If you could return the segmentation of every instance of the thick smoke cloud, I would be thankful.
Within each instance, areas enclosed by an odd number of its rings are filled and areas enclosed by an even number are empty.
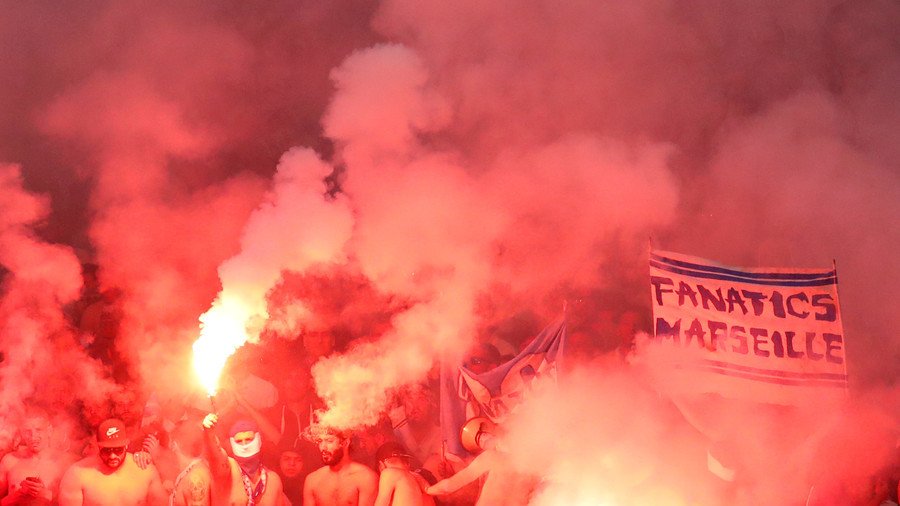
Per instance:
[[[259,204],[276,161],[293,142],[320,147],[318,122],[331,89],[327,74],[351,48],[372,38],[364,22],[366,7],[354,1],[352,8],[358,20],[345,15],[352,6],[333,2],[248,6],[241,3],[207,5],[89,2],[67,5],[39,2],[4,7],[3,34],[5,92],[0,99],[0,111],[15,121],[4,122],[0,158],[23,164],[27,185],[51,192],[56,212],[43,230],[49,238],[75,245],[82,260],[99,263],[102,288],[123,291],[122,349],[136,377],[153,380],[156,389],[180,391],[191,338],[195,338],[197,316],[206,310],[219,288],[217,266],[239,251],[239,237],[250,212]]]
[[[24,189],[49,193],[53,209],[31,240],[6,242],[7,284],[3,302],[12,320],[23,317],[16,299],[38,297],[47,312],[63,303],[33,287],[8,281],[45,268],[32,250],[69,246],[100,265],[101,285],[123,290],[122,350],[142,384],[173,394],[181,391],[199,315],[228,301],[239,301],[253,338],[267,329],[280,337],[331,327],[302,289],[291,299],[291,281],[329,273],[361,278],[372,287],[353,296],[373,307],[348,318],[379,314],[379,325],[356,325],[360,344],[318,363],[314,370],[318,390],[328,404],[324,421],[346,427],[375,422],[395,387],[424,378],[438,356],[460,357],[473,341],[501,336],[516,344],[557,315],[567,300],[579,350],[611,350],[636,327],[648,331],[646,238],[659,247],[747,266],[838,267],[854,404],[834,427],[877,419],[867,388],[895,386],[900,344],[896,338],[899,270],[890,257],[900,240],[892,218],[900,214],[897,84],[900,80],[900,6],[889,0],[782,2],[675,2],[663,0],[552,3],[387,0],[376,2],[156,3],[133,2],[23,3],[5,5],[0,25],[0,116],[0,162],[20,164]],[[666,461],[692,462],[705,456],[706,436],[685,424],[676,408],[658,404],[625,367],[610,366],[611,375],[575,372],[571,392],[590,391],[613,407],[592,416],[621,422],[602,431],[596,449],[621,436],[621,450],[596,463],[563,451],[549,465],[574,496],[555,496],[552,486],[538,500],[547,505],[560,497],[591,502],[591,483],[566,483],[567,461],[653,474]],[[646,492],[658,503],[714,497],[717,491],[680,486],[686,478]],[[756,499],[795,497],[799,484],[754,492]],[[76,290],[74,258],[68,252],[60,290]],[[637,410],[676,425],[626,423]],[[648,454],[645,470],[618,459],[631,454]],[[544,420],[542,434],[566,425],[563,416]],[[537,400],[533,413],[570,411]],[[811,473],[810,461],[797,456],[796,472]],[[513,433],[527,433],[524,414]],[[847,444],[866,447],[881,437]],[[611,500],[630,492],[613,488]],[[26,209],[24,201],[0,209]]]
[[[896,408],[881,409],[896,404],[897,392],[874,391],[844,404],[817,401],[792,408],[721,400],[699,400],[658,395],[671,389],[666,374],[648,382],[646,375],[660,376],[660,371],[634,367],[606,358],[571,367],[557,388],[544,383],[510,422],[498,446],[509,455],[510,467],[518,472],[546,477],[544,485],[535,493],[531,505],[574,504],[638,505],[643,504],[737,504],[812,504],[867,504],[871,499],[872,478],[892,461],[896,439]],[[707,450],[739,473],[737,489],[731,489],[706,470]],[[866,428],[865,437],[858,434],[861,426]]]
[[[0,330],[3,336],[3,359],[0,363],[0,414],[7,427],[14,426],[27,407],[55,408],[64,413],[73,400],[81,401],[86,407],[99,406],[115,388],[97,361],[88,358],[75,344],[76,338],[65,318],[64,307],[76,300],[81,289],[81,268],[71,247],[47,243],[38,237],[34,230],[49,216],[49,202],[47,198],[27,192],[23,187],[20,166],[2,165],[0,169],[0,269],[4,276],[0,294]],[[84,389],[72,393],[71,384],[83,385]]]
[[[412,2],[386,2],[375,21],[378,29],[416,49],[432,69],[439,88],[452,98],[454,119],[444,136],[463,143],[467,156],[496,160],[498,152],[545,147],[575,132],[632,144],[669,142],[674,146],[668,167],[673,182],[653,178],[678,194],[678,213],[659,212],[673,219],[654,230],[658,246],[706,255],[739,265],[827,265],[836,258],[849,307],[892,307],[876,287],[898,274],[869,261],[874,250],[888,251],[897,240],[894,230],[884,235],[876,225],[896,212],[896,150],[884,137],[900,116],[894,101],[883,98],[896,90],[898,43],[896,34],[897,6],[889,2],[808,2],[785,7],[772,4],[688,4],[657,1],[546,6],[526,10],[502,1],[488,6],[438,2],[424,9]],[[881,336],[897,323],[885,313],[876,318],[847,312],[848,335],[861,343],[861,351],[876,347],[896,358],[897,346]],[[848,156],[815,160],[823,144]],[[863,383],[875,379],[869,364],[856,373]],[[657,207],[649,204],[626,206],[626,215]],[[842,196],[839,203],[819,196],[836,192]],[[819,216],[836,214],[842,208],[836,224]],[[596,172],[597,182],[609,179],[608,171]],[[861,352],[855,360],[864,362],[869,353]],[[625,230],[639,229],[625,221]]]

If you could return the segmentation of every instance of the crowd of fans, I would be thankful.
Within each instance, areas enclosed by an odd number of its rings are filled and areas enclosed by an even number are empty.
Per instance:
[[[99,406],[65,399],[49,406],[27,401],[3,415],[6,423],[0,430],[0,504],[121,505],[141,504],[212,505],[220,504],[289,505],[309,504],[388,505],[474,504],[478,494],[477,484],[466,491],[434,498],[425,491],[442,478],[452,475],[460,467],[442,459],[438,410],[437,369],[429,380],[396,391],[391,408],[376,425],[353,432],[337,432],[316,424],[316,413],[325,406],[313,389],[311,369],[318,359],[352,345],[347,339],[336,343],[333,332],[305,332],[301,339],[244,347],[229,360],[214,398],[199,394],[175,400],[161,397],[149,387],[133,380],[127,360],[118,353],[116,345],[122,314],[118,290],[100,290],[94,266],[85,266],[83,296],[66,311],[86,354],[99,361],[117,386]]]
[[[223,373],[220,389],[213,400],[201,394],[180,401],[164,400],[126,378],[102,406],[89,409],[84,405],[30,406],[6,418],[17,422],[0,442],[0,504],[120,505],[139,504],[293,504],[374,504],[380,492],[379,504],[471,504],[471,497],[432,498],[424,490],[455,470],[441,459],[437,390],[426,382],[398,390],[391,412],[374,426],[354,433],[328,431],[316,424],[315,412],[324,406],[314,393],[309,366],[319,357],[333,352],[334,344],[326,333],[293,343],[276,353],[249,345],[234,355]],[[126,369],[113,354],[95,341],[82,344],[107,365],[109,372]],[[273,368],[261,355],[275,355],[291,368]]]
[[[90,413],[78,421],[86,427],[58,426],[54,421],[67,418],[32,406],[22,413],[12,436],[5,441],[0,468],[0,504],[120,505],[143,504],[278,504],[374,504],[379,493],[388,494],[378,504],[436,504],[424,490],[437,479],[412,452],[407,450],[388,421],[356,434],[320,429],[310,416],[318,402],[308,389],[296,388],[310,383],[307,371],[288,375],[279,389],[252,373],[231,374],[216,398],[216,410],[195,405],[161,406],[135,389],[124,388],[111,397],[104,421],[88,428]],[[416,404],[417,416],[403,422],[418,435],[437,430],[431,400],[417,388],[415,393],[398,395],[398,410],[408,401]],[[438,447],[430,464],[440,473]],[[284,392],[267,396],[269,388]]]
[[[327,332],[308,332],[295,342],[269,343],[266,348],[248,345],[234,355],[223,372],[220,389],[214,400],[202,395],[176,400],[164,399],[128,377],[128,366],[114,350],[121,315],[116,291],[99,292],[93,270],[87,268],[84,297],[69,310],[73,325],[81,330],[85,352],[102,362],[119,384],[100,407],[62,402],[53,406],[28,405],[5,418],[15,426],[0,428],[0,506],[14,504],[105,505],[344,505],[413,506],[436,505],[526,505],[540,485],[540,477],[519,475],[498,463],[507,456],[489,445],[470,462],[458,462],[444,456],[439,421],[439,395],[437,370],[421,383],[407,386],[394,393],[392,405],[377,424],[349,433],[317,425],[316,413],[324,407],[313,388],[311,370],[317,360],[349,345]],[[465,365],[475,373],[487,372],[515,354],[515,345],[501,346],[481,342],[468,352]],[[873,504],[896,504],[897,478],[888,473],[874,484]],[[623,333],[634,332],[631,317]]]

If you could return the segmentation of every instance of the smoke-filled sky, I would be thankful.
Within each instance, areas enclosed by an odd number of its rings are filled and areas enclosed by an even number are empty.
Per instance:
[[[143,381],[178,383],[202,313],[240,298],[253,339],[267,325],[296,332],[322,327],[321,316],[301,304],[269,313],[265,299],[287,270],[302,276],[308,270],[364,280],[392,324],[366,345],[321,365],[316,383],[339,398],[362,393],[378,412],[389,388],[424,377],[435,355],[461,352],[478,336],[536,331],[568,302],[577,332],[608,350],[618,324],[634,321],[638,330],[650,330],[646,255],[649,236],[661,248],[747,266],[838,267],[850,380],[856,388],[895,383],[900,352],[897,248],[900,244],[900,146],[895,139],[900,123],[900,4],[892,0],[775,2],[638,0],[626,2],[382,1],[155,2],[151,1],[0,1],[0,162],[4,163],[0,226],[60,252],[52,271],[27,264],[47,257],[6,250],[0,256],[12,278],[41,273],[67,293],[76,258],[99,263],[102,286],[123,290],[123,347]],[[12,200],[46,198],[47,213],[23,219]],[[28,288],[4,286],[7,299]],[[3,248],[27,247],[18,241],[4,241]]]

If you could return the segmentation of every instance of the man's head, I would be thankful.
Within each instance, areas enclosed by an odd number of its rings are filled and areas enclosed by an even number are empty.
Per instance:
[[[381,445],[376,451],[375,456],[379,471],[389,467],[401,467],[408,468],[410,460],[412,457],[408,451],[400,444],[392,440]]]
[[[124,387],[110,394],[111,414],[112,416],[122,421],[130,426],[134,426],[140,423],[143,412],[143,408],[135,392],[129,388]]]
[[[125,425],[120,419],[107,419],[99,425],[96,434],[97,443],[99,448],[99,457],[102,463],[111,470],[115,470],[119,468],[125,460],[128,441],[125,431]]]
[[[438,401],[435,391],[430,390],[419,384],[416,384],[403,389],[400,395],[400,402],[402,403],[407,420],[414,423],[419,423],[436,422],[438,415]]]
[[[26,414],[19,430],[21,444],[29,451],[33,453],[39,453],[49,446],[50,432],[51,428],[49,418],[45,413],[37,411],[33,411]]]
[[[283,478],[288,479],[294,478],[300,475],[304,467],[304,461],[302,456],[297,449],[291,448],[286,448],[281,451],[279,458],[279,466],[280,474]]]
[[[324,464],[329,466],[333,466],[341,462],[343,458],[347,455],[350,442],[349,435],[343,432],[331,429],[326,429],[319,434],[315,439],[318,448]]]
[[[229,432],[229,439],[234,456],[240,463],[242,459],[258,459],[262,443],[261,436],[258,427],[254,422],[246,420],[240,420],[233,424]]]

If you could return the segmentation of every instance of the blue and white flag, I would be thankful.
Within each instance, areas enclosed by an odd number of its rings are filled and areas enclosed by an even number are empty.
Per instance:
[[[514,358],[483,374],[476,374],[460,365],[452,366],[442,363],[441,378],[441,427],[445,453],[462,458],[470,454],[462,445],[460,438],[460,430],[467,420],[474,416],[484,417],[497,424],[502,424],[506,417],[523,401],[538,382],[550,381],[556,382],[562,361],[566,332],[566,320],[561,318],[541,332]]]
[[[842,324],[837,289],[836,269],[752,268],[723,266],[708,260],[669,252],[653,251],[650,256],[650,283],[653,312],[655,342],[660,352],[656,356],[672,360],[657,360],[656,367],[676,373],[667,375],[666,381],[670,386],[681,384],[694,393],[717,393],[726,397],[783,404],[791,404],[832,394],[844,395],[848,384]]]

